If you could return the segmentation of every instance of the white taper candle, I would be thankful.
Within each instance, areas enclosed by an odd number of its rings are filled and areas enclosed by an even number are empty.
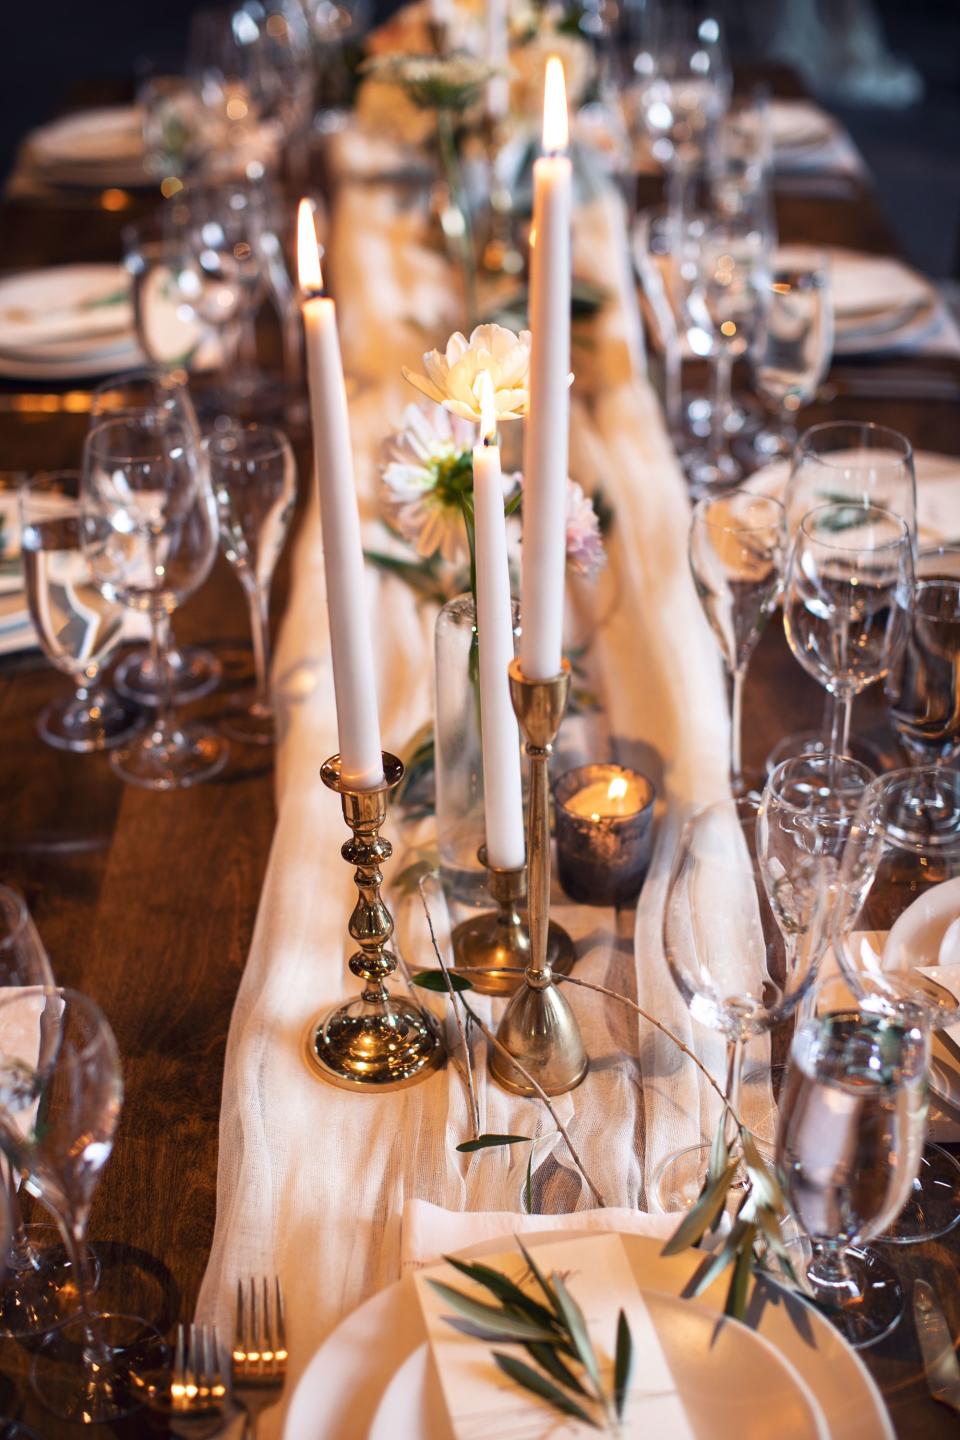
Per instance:
[[[315,470],[319,498],[341,766],[344,782],[359,789],[373,788],[384,781],[373,654],[365,594],[364,565],[347,404],[334,302],[324,295],[312,212],[307,201],[301,200],[298,218],[298,258],[309,387]]]
[[[526,679],[549,679],[561,671],[565,554],[565,502],[568,464],[572,181],[570,159],[565,153],[568,140],[564,76],[561,62],[555,55],[548,60],[545,80],[543,145],[546,153],[535,162],[529,317],[532,334],[530,372],[530,408],[526,423],[524,454],[523,549],[521,585],[522,632],[519,658]]]

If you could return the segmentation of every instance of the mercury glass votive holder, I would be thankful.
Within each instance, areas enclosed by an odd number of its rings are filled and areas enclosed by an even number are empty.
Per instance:
[[[580,903],[608,906],[629,904],[637,898],[648,870],[652,845],[655,791],[650,779],[638,772],[613,763],[596,763],[563,773],[554,783],[556,844],[558,875],[562,888],[569,898]]]

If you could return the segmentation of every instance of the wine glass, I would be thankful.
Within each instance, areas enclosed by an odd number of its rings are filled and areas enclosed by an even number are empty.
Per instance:
[[[749,220],[712,220],[706,227],[699,248],[697,281],[687,300],[688,309],[701,313],[709,339],[713,386],[710,435],[706,450],[685,455],[685,470],[696,491],[736,484],[744,476],[743,466],[730,450],[727,420],[731,399],[733,362],[747,352],[758,321],[760,292],[766,286],[769,254],[769,235],[762,225]]]
[[[31,617],[45,655],[56,668],[71,678],[76,691],[69,699],[52,701],[40,714],[37,728],[42,738],[56,748],[80,752],[100,751],[126,743],[143,724],[143,712],[102,683],[101,673],[122,637],[124,607],[105,595],[95,586],[82,545],[79,475],[70,471],[36,476],[19,490],[25,589]]]
[[[895,1326],[903,1309],[903,1293],[894,1271],[863,1243],[882,1234],[907,1201],[920,1164],[926,1120],[929,1029],[925,1009],[866,981],[855,993],[843,976],[823,978],[811,993],[793,1039],[776,1144],[776,1163],[788,1204],[814,1246],[805,1277],[815,1299],[848,1342],[858,1349],[878,1342]]]
[[[119,692],[137,703],[157,707],[161,691],[160,672],[165,660],[174,703],[183,704],[198,699],[215,689],[222,675],[221,662],[208,650],[194,646],[179,647],[173,641],[169,615],[164,612],[151,630],[151,644],[146,654],[135,654],[117,665],[114,680]],[[193,436],[196,447],[201,444],[200,428],[183,369],[155,365],[128,371],[102,382],[94,389],[91,399],[91,415],[93,422],[103,418],[128,416],[157,409],[171,413]]]
[[[774,425],[760,430],[753,440],[754,449],[763,457],[773,458],[790,454],[798,437],[792,418],[813,400],[830,364],[833,344],[833,319],[829,259],[824,253],[785,249],[776,253],[762,294],[758,321],[750,356],[755,387],[776,413]]]
[[[83,490],[84,541],[97,585],[135,611],[148,615],[154,627],[202,584],[211,570],[217,551],[217,512],[204,461],[191,433],[174,414],[160,409],[102,421],[91,428],[84,447]],[[166,666],[160,665],[161,689],[156,716],[147,732],[127,748],[112,752],[111,765],[124,780],[149,788],[162,790],[191,785],[215,776],[225,765],[229,748],[218,735],[195,722],[181,722],[176,715]]]
[[[833,702],[828,750],[834,754],[848,754],[851,707],[854,695],[886,676],[906,639],[913,573],[911,538],[904,519],[878,506],[851,502],[818,506],[802,520],[789,562],[784,593],[784,625],[790,649],[803,668],[826,689]]]
[[[919,551],[907,639],[898,663],[892,667],[885,682],[891,721],[913,764],[953,760],[960,751],[960,546],[936,546]]]
[[[744,1047],[750,1036],[765,1032],[792,1014],[812,982],[828,939],[829,891],[823,869],[811,868],[810,883],[798,892],[788,946],[755,856],[756,804],[742,801],[722,801],[699,811],[686,822],[668,882],[663,923],[664,948],[669,970],[694,1019],[724,1034],[727,1044],[726,1094],[733,1113],[739,1114]],[[701,1192],[711,1146],[700,1143],[667,1160],[653,1176],[654,1197],[663,1211],[688,1208]]]
[[[707,155],[711,194],[717,213],[725,218],[734,219],[756,213],[757,207],[765,209],[770,205],[769,186],[773,148],[769,101],[766,94],[756,92],[747,96],[735,97],[713,128],[708,141]]]
[[[810,427],[800,436],[794,451],[784,499],[791,537],[795,535],[803,517],[817,506],[847,501],[859,505],[875,505],[903,518],[916,544],[916,483],[912,445],[903,435],[887,427],[865,422],[831,421]]]
[[[694,509],[689,540],[689,559],[697,594],[721,650],[732,691],[730,730],[730,780],[734,795],[744,794],[747,788],[742,771],[741,746],[743,686],[749,661],[764,625],[777,604],[782,587],[786,548],[785,510],[778,500],[746,490],[733,490],[716,497],[704,497]]]
[[[840,902],[834,926],[833,946],[852,989],[884,984],[894,994],[926,1006],[936,1027],[955,1023],[960,1010],[960,832],[960,775],[950,766],[928,765],[888,773],[874,780],[864,794],[843,855],[840,876]],[[887,1239],[902,1242],[921,1240],[945,1233],[960,1221],[960,1165],[945,1149],[928,1144],[910,1202]]]
[[[296,464],[287,437],[277,429],[256,425],[234,426],[216,433],[205,443],[219,512],[221,547],[243,586],[249,604],[256,676],[255,691],[252,700],[242,696],[233,697],[233,706],[221,724],[228,737],[249,743],[272,744],[275,738],[275,719],[269,684],[269,591],[273,572],[285,540],[296,496]]]
[[[75,1278],[55,1229],[46,1223],[24,1223],[18,1197],[18,1178],[5,1161],[0,1166],[0,1176],[12,1227],[9,1246],[4,1246],[6,1278],[0,1285],[0,1336],[25,1337],[48,1332],[76,1310],[77,1297]],[[0,884],[0,997],[13,994],[30,985],[52,986],[53,982],[50,962],[22,896]]]
[[[116,1041],[100,1009],[88,998],[72,990],[30,985],[7,996],[0,990],[0,1146],[27,1189],[54,1214],[76,1278],[80,1314],[50,1334],[36,1354],[31,1377],[38,1398],[51,1413],[84,1424],[107,1423],[133,1411],[142,1403],[128,1377],[128,1367],[145,1368],[149,1351],[159,1346],[159,1335],[136,1316],[95,1313],[85,1237],[91,1204],[100,1174],[110,1155],[122,1104],[122,1083]]]

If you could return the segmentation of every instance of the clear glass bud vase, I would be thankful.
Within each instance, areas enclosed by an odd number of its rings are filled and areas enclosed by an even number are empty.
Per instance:
[[[436,817],[441,868],[445,883],[455,897],[480,905],[486,900],[486,874],[476,856],[485,839],[482,750],[481,745],[478,648],[475,600],[468,592],[449,600],[439,612],[435,632],[436,696],[435,719]],[[518,604],[513,602],[514,650],[520,633]]]

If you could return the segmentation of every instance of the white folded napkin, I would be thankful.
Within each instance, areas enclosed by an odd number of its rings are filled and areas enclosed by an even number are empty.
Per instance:
[[[142,158],[144,148],[143,133],[143,113],[138,105],[97,108],[76,113],[50,123],[33,132],[26,141],[32,157],[36,162],[87,164],[109,160]]]
[[[853,318],[877,311],[889,311],[923,303],[931,299],[931,288],[927,280],[898,261],[887,257],[869,255],[834,247],[831,251],[832,286],[834,309],[837,319]]]
[[[91,349],[113,342],[118,335],[133,332],[133,313],[129,293],[129,277],[121,265],[55,266],[46,271],[32,271],[10,277],[0,285],[0,348],[9,352],[40,347],[55,342],[78,340],[89,341]]]
[[[641,1234],[666,1241],[675,1231],[682,1217],[677,1214],[652,1214],[631,1209],[612,1207],[584,1210],[569,1214],[541,1214],[527,1215],[511,1211],[456,1212],[419,1199],[404,1202],[401,1232],[401,1274],[405,1275],[438,1261],[446,1254],[455,1254],[467,1248],[491,1240],[526,1234],[580,1231]]]

